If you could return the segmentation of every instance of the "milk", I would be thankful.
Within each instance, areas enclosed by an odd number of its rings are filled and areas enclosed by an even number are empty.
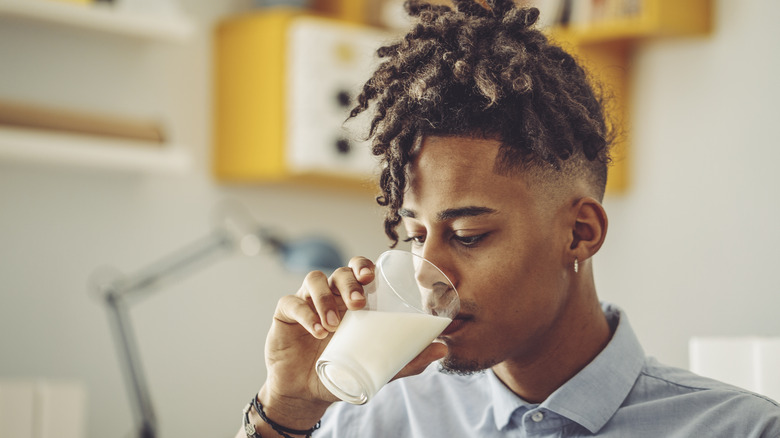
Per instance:
[[[362,310],[346,312],[337,330],[317,363],[317,371],[324,385],[336,396],[346,401],[357,404],[363,404],[428,345],[451,323],[451,319],[427,314],[373,311]]]

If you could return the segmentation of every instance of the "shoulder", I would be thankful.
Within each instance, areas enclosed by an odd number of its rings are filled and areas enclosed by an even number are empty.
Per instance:
[[[731,385],[695,374],[687,370],[664,365],[651,358],[646,363],[629,395],[621,409],[641,417],[647,415],[663,418],[671,425],[676,423],[701,431],[711,431],[713,436],[726,436],[775,437],[780,436],[780,405],[775,401],[765,396]]]
[[[757,406],[763,406],[771,410],[780,409],[780,404],[768,397],[713,379],[698,375],[688,370],[664,365],[652,358],[648,358],[639,378],[637,384],[661,397],[683,396],[691,394],[701,397],[708,397],[728,400],[733,399],[751,403]]]

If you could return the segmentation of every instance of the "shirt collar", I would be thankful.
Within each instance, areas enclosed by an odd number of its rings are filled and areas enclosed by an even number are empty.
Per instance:
[[[613,335],[609,343],[594,360],[547,398],[540,406],[578,423],[593,433],[598,432],[616,412],[631,390],[644,365],[645,354],[635,334],[623,312],[615,306],[603,303],[602,308],[613,331]],[[525,401],[512,392],[489,370],[487,374],[493,400],[493,410],[496,426],[500,431],[509,424],[515,411],[522,408],[531,409],[536,406]]]
[[[494,373],[492,369],[486,372],[492,397],[493,417],[498,430],[504,429],[510,422],[515,411],[522,408],[529,409],[535,406],[524,400],[507,388],[504,384]]]
[[[614,328],[612,339],[600,354],[581,371],[552,394],[540,405],[580,424],[592,433],[596,433],[612,418],[632,389],[643,368],[645,361],[645,354],[627,318],[618,307],[602,302],[602,307],[610,326]]]

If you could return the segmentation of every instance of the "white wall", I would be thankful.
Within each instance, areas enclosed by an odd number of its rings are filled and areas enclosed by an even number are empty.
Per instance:
[[[605,201],[611,222],[607,242],[597,260],[597,280],[601,297],[624,306],[648,353],[670,364],[687,367],[687,339],[694,335],[780,335],[780,294],[775,274],[779,261],[780,230],[775,223],[780,212],[780,175],[775,168],[780,157],[778,123],[780,95],[780,58],[777,54],[780,33],[774,20],[780,15],[780,3],[770,0],[716,0],[715,32],[710,37],[665,40],[647,43],[639,50],[634,62],[633,111],[632,187],[625,195],[613,196]]]
[[[779,304],[774,278],[780,232],[772,225],[778,210],[780,176],[772,170],[778,157],[775,123],[780,87],[771,80],[780,76],[778,57],[774,54],[780,38],[771,17],[780,16],[780,4],[770,0],[717,0],[716,32],[710,37],[651,42],[642,47],[635,61],[632,187],[628,193],[606,199],[611,222],[608,239],[595,265],[601,297],[624,306],[648,353],[674,365],[687,366],[687,337],[696,334],[780,334]],[[195,153],[195,172],[184,176],[129,175],[0,162],[0,378],[43,377],[81,380],[90,392],[88,437],[124,436],[131,426],[129,408],[103,307],[87,295],[86,280],[96,267],[109,264],[129,273],[208,232],[210,210],[218,200],[232,196],[246,203],[259,219],[294,236],[321,231],[343,243],[347,254],[376,254],[385,247],[380,214],[370,195],[278,186],[227,186],[213,182],[208,172],[210,125],[210,51],[208,33],[179,50],[173,50],[160,66],[169,83],[163,104],[176,108],[176,127]],[[263,380],[262,345],[276,298],[297,289],[300,277],[283,272],[273,260],[232,258],[192,276],[134,307],[132,312],[163,436],[233,436],[239,424],[240,410]],[[240,7],[240,2],[185,1],[181,5],[208,30],[216,18]],[[138,99],[133,90],[120,90],[117,105]]]
[[[121,46],[127,52],[104,55],[111,59],[120,58],[120,66],[99,67],[100,77],[92,78],[87,67],[62,66],[70,79],[85,84],[78,90],[60,90],[53,84],[45,90],[64,102],[88,103],[119,111],[140,111],[155,104],[173,109],[173,128],[194,151],[195,169],[187,175],[132,175],[119,172],[84,171],[66,167],[0,161],[0,379],[41,377],[85,382],[89,399],[88,437],[130,436],[131,414],[103,305],[88,294],[87,279],[98,267],[109,265],[129,274],[210,232],[212,208],[219,201],[229,197],[244,202],[259,221],[292,237],[320,233],[341,243],[345,255],[375,255],[387,248],[380,211],[371,192],[339,192],[334,190],[262,185],[233,186],[216,183],[210,175],[211,100],[210,31],[215,19],[241,7],[240,2],[182,1],[183,10],[197,20],[203,32],[184,45],[150,50]],[[253,259],[238,256],[218,262],[134,306],[131,312],[160,427],[160,436],[232,437],[239,428],[241,409],[264,381],[263,343],[277,299],[298,289],[302,276],[285,272],[269,255]],[[17,67],[0,63],[0,92],[41,96],[37,83],[46,76],[38,71],[20,75]],[[46,53],[43,66],[80,58],[61,41],[63,53]],[[16,40],[14,49],[21,53],[34,47],[30,41]],[[136,66],[121,58],[129,56],[157,64]]]

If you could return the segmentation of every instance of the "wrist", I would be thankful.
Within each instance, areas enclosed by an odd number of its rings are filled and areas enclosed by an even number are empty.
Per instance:
[[[314,401],[276,395],[274,394],[264,386],[257,395],[256,399],[264,412],[265,417],[271,422],[283,426],[284,428],[304,431],[309,430],[315,427],[331,403],[322,401]],[[259,413],[253,413],[260,422],[264,422]]]

